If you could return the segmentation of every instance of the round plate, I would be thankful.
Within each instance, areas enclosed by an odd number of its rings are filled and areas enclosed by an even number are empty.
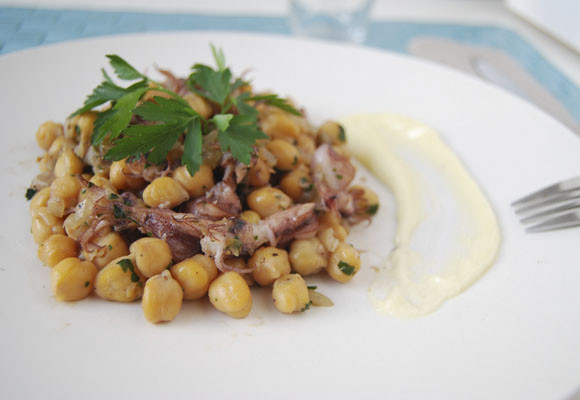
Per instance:
[[[508,398],[563,398],[579,385],[580,355],[578,229],[533,235],[524,233],[508,204],[515,199],[537,188],[580,172],[580,141],[556,121],[515,97],[449,69],[398,55],[357,47],[267,36],[210,32],[196,33],[132,35],[66,43],[0,57],[2,126],[1,166],[3,214],[0,271],[0,398],[72,397],[207,398],[241,398],[351,397],[471,399]],[[356,112],[393,112],[406,114],[436,128],[462,159],[487,194],[498,215],[504,239],[498,261],[480,281],[427,317],[404,321],[375,313],[366,295],[375,272],[368,266],[347,286],[320,277],[310,281],[336,302],[333,308],[314,308],[300,315],[281,315],[272,307],[269,289],[254,289],[254,308],[247,319],[235,320],[216,312],[207,301],[186,303],[178,317],[170,324],[152,325],[145,321],[139,303],[119,304],[92,298],[76,303],[56,303],[50,291],[49,269],[39,263],[30,233],[30,215],[23,194],[37,170],[35,159],[40,154],[33,136],[43,120],[61,121],[80,104],[101,78],[99,69],[106,64],[105,54],[119,54],[140,69],[152,71],[157,64],[185,76],[194,62],[212,63],[209,42],[224,49],[227,62],[238,74],[248,70],[255,87],[290,96],[303,106],[314,123]],[[391,246],[391,237],[381,232],[393,230],[392,210],[387,210],[366,229],[369,246]]]

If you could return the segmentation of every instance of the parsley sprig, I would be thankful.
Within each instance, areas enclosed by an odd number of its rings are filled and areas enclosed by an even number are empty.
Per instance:
[[[258,127],[258,110],[252,105],[258,102],[273,106],[295,115],[302,115],[288,101],[273,94],[252,96],[249,92],[239,93],[241,88],[249,84],[245,81],[235,77],[226,65],[223,50],[210,46],[218,69],[202,64],[195,64],[187,81],[188,89],[211,102],[217,111],[210,119],[206,119],[195,111],[181,96],[163,87],[138,71],[126,61],[117,55],[106,55],[118,79],[129,83],[126,87],[117,85],[103,69],[103,80],[86,99],[83,105],[70,116],[75,116],[110,103],[109,108],[99,112],[94,124],[94,129],[91,141],[94,146],[111,145],[104,158],[110,160],[146,157],[148,163],[158,164],[166,160],[167,154],[183,137],[183,154],[181,160],[192,176],[202,164],[202,150],[203,136],[217,129],[221,151],[230,151],[234,158],[244,163],[249,164],[256,140],[268,138]],[[156,96],[150,101],[141,101],[148,90],[162,91],[168,98]],[[139,119],[146,122],[131,123]]]

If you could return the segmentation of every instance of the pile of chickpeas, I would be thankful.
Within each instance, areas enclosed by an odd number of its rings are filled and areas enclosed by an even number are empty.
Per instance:
[[[38,256],[42,262],[52,268],[51,279],[54,296],[58,301],[77,301],[94,293],[105,300],[130,302],[141,299],[144,316],[151,322],[170,321],[176,317],[184,300],[196,300],[208,296],[210,303],[218,310],[234,318],[242,318],[248,315],[252,306],[251,286],[272,287],[273,306],[282,313],[292,313],[307,310],[311,305],[332,306],[329,299],[308,287],[303,277],[325,272],[337,282],[349,282],[361,267],[359,252],[347,243],[348,227],[337,214],[327,213],[319,216],[320,228],[314,238],[294,240],[283,248],[264,245],[247,258],[230,256],[224,262],[241,269],[250,268],[252,273],[220,272],[211,257],[199,254],[174,264],[168,243],[154,237],[142,237],[128,244],[127,236],[110,228],[104,229],[94,239],[90,250],[80,248],[79,240],[89,227],[92,210],[76,211],[76,207],[88,196],[83,180],[118,195],[128,190],[137,194],[148,207],[174,209],[189,200],[199,198],[215,185],[213,171],[220,158],[206,153],[201,169],[192,177],[183,165],[150,182],[132,172],[126,160],[114,162],[108,166],[87,168],[86,159],[90,156],[90,141],[97,112],[88,112],[67,120],[65,125],[48,121],[41,125],[36,135],[37,143],[45,152],[39,160],[40,169],[48,181],[31,199],[32,235],[38,246]],[[252,224],[297,203],[312,201],[314,193],[309,161],[318,143],[329,143],[344,154],[344,134],[336,123],[330,122],[315,130],[302,118],[265,106],[259,109],[261,113],[261,129],[271,137],[259,146],[257,161],[249,168],[246,180],[250,190],[245,201],[248,207],[239,217]],[[204,99],[195,95],[188,95],[188,101],[201,112],[211,112]],[[379,204],[376,194],[361,186],[369,205]],[[180,151],[176,148],[168,157],[180,158]],[[276,187],[269,185],[277,173]]]

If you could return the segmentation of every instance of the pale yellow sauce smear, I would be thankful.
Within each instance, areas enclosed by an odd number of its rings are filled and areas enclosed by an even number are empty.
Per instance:
[[[488,201],[477,184],[451,149],[445,144],[434,130],[408,117],[383,113],[377,114],[362,114],[345,117],[340,122],[346,130],[353,155],[390,189],[394,196],[397,206],[397,229],[394,241],[394,249],[380,270],[376,280],[370,285],[369,294],[372,303],[377,311],[400,317],[412,317],[425,315],[435,310],[446,300],[459,294],[482,276],[493,263],[499,250],[501,239],[497,219]]]

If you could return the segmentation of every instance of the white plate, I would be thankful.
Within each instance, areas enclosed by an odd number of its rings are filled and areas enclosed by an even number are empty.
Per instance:
[[[210,32],[190,34],[157,34],[103,38],[44,47],[0,57],[2,127],[1,142],[2,212],[0,278],[0,398],[153,398],[164,395],[170,398],[241,398],[350,397],[473,399],[506,398],[562,398],[580,385],[580,272],[577,229],[526,236],[510,210],[509,202],[538,187],[580,172],[580,141],[557,122],[531,106],[499,90],[442,67],[381,51],[283,38]],[[306,108],[314,122],[360,111],[388,111],[407,114],[436,128],[460,156],[487,193],[500,219],[504,240],[497,264],[475,285],[428,317],[403,321],[374,313],[366,296],[374,273],[368,267],[349,285],[340,285],[321,278],[316,280],[336,303],[332,309],[316,308],[304,314],[289,316],[279,314],[271,307],[268,290],[255,290],[255,306],[247,319],[234,320],[215,312],[207,302],[187,303],[176,320],[166,325],[150,325],[143,317],[139,303],[119,304],[90,299],[72,304],[55,302],[50,292],[49,269],[40,264],[29,231],[30,219],[23,192],[36,172],[34,133],[41,122],[51,119],[60,121],[81,103],[100,78],[99,68],[106,64],[105,54],[118,53],[142,69],[158,64],[184,75],[194,61],[211,62],[208,41],[224,48],[228,63],[239,73],[249,67],[256,87],[291,96]],[[392,210],[385,210],[367,233],[374,243],[390,246],[390,237],[376,232],[393,231]]]

